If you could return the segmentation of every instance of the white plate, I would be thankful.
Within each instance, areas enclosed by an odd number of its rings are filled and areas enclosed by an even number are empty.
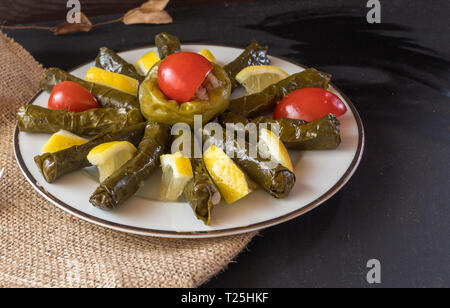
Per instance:
[[[242,233],[269,227],[291,219],[303,214],[319,205],[336,193],[351,177],[358,165],[362,155],[364,142],[364,133],[360,117],[351,102],[333,85],[332,90],[346,103],[348,110],[344,116],[340,117],[342,142],[336,150],[318,151],[290,151],[297,179],[293,189],[286,199],[279,200],[271,197],[261,189],[232,205],[228,205],[223,202],[213,209],[212,226],[205,226],[201,221],[196,219],[188,203],[165,203],[157,200],[161,175],[160,170],[147,181],[145,186],[132,198],[115,211],[106,212],[92,206],[89,202],[89,197],[98,185],[94,168],[89,168],[66,175],[51,185],[43,179],[33,159],[50,136],[46,134],[34,134],[19,132],[16,126],[14,142],[15,155],[22,172],[35,189],[56,206],[82,219],[113,229],[136,234],[162,237],[189,238],[214,237]],[[185,44],[183,50],[197,52],[204,48],[210,49],[221,65],[230,62],[241,53],[242,49],[222,46]],[[292,75],[305,69],[300,65],[280,58],[270,57],[273,64],[280,67]],[[149,47],[120,53],[121,57],[133,64],[144,54],[157,48]],[[29,103],[45,107],[49,97],[48,93],[40,92]],[[90,62],[71,71],[76,76],[82,78],[94,62]],[[242,90],[234,96],[243,94]]]

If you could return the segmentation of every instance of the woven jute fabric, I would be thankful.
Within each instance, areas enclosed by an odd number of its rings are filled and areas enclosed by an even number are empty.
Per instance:
[[[167,239],[132,235],[115,231],[88,223],[72,216],[58,209],[39,195],[26,180],[20,171],[14,158],[12,141],[17,109],[24,104],[38,91],[39,81],[44,69],[25,49],[4,34],[0,32],[0,169],[5,167],[5,174],[0,183],[0,287],[196,287],[224,269],[231,260],[245,248],[255,233],[210,239]]]

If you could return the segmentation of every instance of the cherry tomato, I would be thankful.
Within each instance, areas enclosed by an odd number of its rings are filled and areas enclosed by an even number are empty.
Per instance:
[[[278,105],[275,109],[273,119],[284,118],[288,118],[304,120],[310,122],[318,119],[330,113],[339,116],[343,115],[347,110],[345,105],[338,96],[326,90],[318,88],[306,88],[304,89],[296,90],[287,95]]]
[[[86,89],[78,84],[74,82],[69,81],[65,81],[57,84],[53,89],[48,102],[48,109],[62,109],[67,110],[71,112],[81,112],[89,109],[102,107],[98,103],[95,97]]]
[[[169,98],[175,100],[181,104],[190,100],[213,68],[212,64],[204,57],[198,54],[190,52],[177,52],[165,58],[161,64],[158,71],[158,85],[162,92]]]

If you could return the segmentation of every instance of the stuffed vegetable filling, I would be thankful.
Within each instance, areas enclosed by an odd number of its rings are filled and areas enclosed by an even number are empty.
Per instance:
[[[223,84],[213,73],[209,73],[206,77],[204,81],[197,90],[191,100],[197,100],[208,101],[209,99],[209,93],[214,90],[222,86]]]

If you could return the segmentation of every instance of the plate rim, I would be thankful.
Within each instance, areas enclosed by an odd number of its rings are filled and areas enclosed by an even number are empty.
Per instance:
[[[365,138],[364,128],[361,117],[352,102],[340,89],[330,82],[330,85],[343,97],[353,113],[358,129],[358,146],[354,157],[346,171],[338,181],[327,191],[319,197],[302,207],[286,214],[260,222],[249,225],[218,230],[190,231],[177,231],[161,230],[129,226],[113,222],[90,215],[72,207],[45,190],[28,170],[23,159],[19,146],[19,130],[16,122],[13,138],[13,145],[14,155],[20,169],[29,183],[47,200],[62,210],[78,218],[100,226],[119,231],[139,235],[168,238],[208,238],[235,235],[259,230],[271,227],[298,217],[307,213],[319,206],[329,199],[341,189],[350,179],[356,171],[361,161],[364,152]],[[182,45],[199,45],[204,46],[233,48],[243,50],[243,48],[230,45],[195,43],[183,43]],[[306,66],[290,59],[280,56],[276,56],[268,55],[273,58],[277,58],[306,69]],[[155,48],[155,44],[129,49],[117,53],[126,52],[149,48]],[[27,104],[32,104],[44,91],[40,90],[29,100]],[[93,61],[88,61],[69,70],[71,72],[83,66],[88,64]]]

